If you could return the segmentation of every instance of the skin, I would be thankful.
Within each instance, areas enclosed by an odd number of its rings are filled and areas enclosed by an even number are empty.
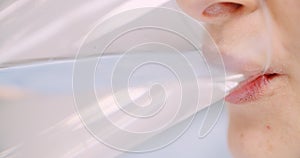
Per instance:
[[[187,14],[200,21],[205,22],[206,26],[225,58],[230,58],[232,62],[242,65],[239,71],[249,75],[259,74],[266,66],[266,52],[270,51],[272,55],[271,61],[267,68],[269,72],[278,74],[275,78],[270,81],[263,89],[258,98],[252,101],[239,104],[228,103],[230,118],[228,137],[229,146],[233,156],[237,158],[300,158],[300,152],[300,72],[298,68],[300,68],[300,31],[299,27],[300,9],[300,0],[263,0],[268,8],[267,12],[270,16],[270,20],[266,20],[266,15],[259,0],[177,0],[178,4]],[[271,37],[268,42],[267,37]],[[269,21],[268,25],[265,21]]]

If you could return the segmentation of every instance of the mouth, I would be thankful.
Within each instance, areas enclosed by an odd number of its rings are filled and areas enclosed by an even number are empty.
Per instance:
[[[268,73],[264,74],[256,75],[254,76],[249,78],[241,83],[226,96],[225,99],[228,102],[234,104],[241,104],[251,102],[258,100],[264,96],[265,94],[265,92],[268,88],[272,80],[273,80],[281,75],[277,73]]]

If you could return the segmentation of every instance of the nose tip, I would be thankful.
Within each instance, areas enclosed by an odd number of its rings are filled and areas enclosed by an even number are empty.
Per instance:
[[[202,16],[204,16],[204,18],[209,18],[224,17],[228,15],[236,14],[236,13],[244,6],[238,3],[226,2],[216,2],[218,3],[214,3],[205,8],[202,12]]]
[[[240,16],[251,13],[252,12],[256,10],[258,6],[258,0],[177,0],[178,3],[183,10],[193,17],[201,21],[202,22],[211,23],[223,21],[230,19],[234,17]]]
[[[254,75],[264,70],[268,66],[265,61],[269,61],[270,56],[266,53],[265,44],[269,36],[265,33],[263,17],[261,17],[261,0],[177,0],[180,6],[186,13],[204,23],[207,30],[210,36],[209,38],[214,40],[215,44],[205,41],[202,48],[206,58],[212,64],[217,67],[225,67],[226,72],[234,74],[242,74],[246,76]],[[222,58],[222,62],[216,59],[216,54]],[[216,50],[215,45],[219,48]],[[253,20],[257,20],[254,23]]]

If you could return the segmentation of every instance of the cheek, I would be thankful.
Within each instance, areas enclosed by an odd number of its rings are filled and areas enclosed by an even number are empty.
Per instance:
[[[284,46],[288,51],[289,52],[293,52],[299,57],[300,57],[299,53],[298,53],[300,49],[300,40],[299,42],[300,36],[299,21],[296,19],[298,19],[300,15],[300,11],[299,9],[300,5],[300,1],[298,0],[284,0],[286,1],[278,0],[274,0],[270,1],[267,1],[271,13],[273,17],[273,20],[281,40]]]
[[[274,0],[270,1],[267,1],[267,4],[270,9],[271,14],[272,13],[274,21],[275,21],[284,33],[290,36],[296,36],[300,37],[300,31],[298,28],[299,22],[295,19],[298,19],[300,14],[300,10],[299,9],[300,5],[300,1],[298,0],[284,0],[286,1],[278,0]]]

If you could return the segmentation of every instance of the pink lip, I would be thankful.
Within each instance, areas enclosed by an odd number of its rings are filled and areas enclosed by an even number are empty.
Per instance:
[[[242,83],[236,88],[228,95],[225,98],[226,101],[230,103],[236,104],[240,104],[257,100],[263,95],[263,90],[267,87],[270,82],[268,82],[278,75],[279,74],[264,74],[266,75],[262,75],[250,78],[249,79]]]

